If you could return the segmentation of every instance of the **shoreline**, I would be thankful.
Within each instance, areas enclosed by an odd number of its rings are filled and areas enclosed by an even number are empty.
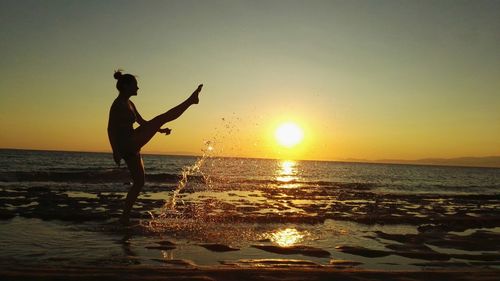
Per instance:
[[[0,269],[0,276],[2,280],[67,280],[71,279],[80,280],[208,280],[218,280],[222,281],[231,280],[287,280],[354,280],[423,280],[427,281],[438,280],[478,280],[482,281],[497,280],[500,270],[490,269],[479,270],[475,269],[469,270],[438,270],[404,271],[356,270],[350,269],[297,267],[275,268],[255,268],[233,267],[213,267],[198,266],[191,268],[176,268],[157,266],[144,266],[85,267],[68,267],[60,268],[52,267],[46,268],[26,267],[18,266]]]

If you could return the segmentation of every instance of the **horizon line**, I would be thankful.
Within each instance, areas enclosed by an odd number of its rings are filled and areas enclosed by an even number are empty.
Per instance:
[[[469,165],[449,163],[427,163],[423,161],[451,161],[461,159],[474,159],[499,158],[500,162],[500,156],[492,155],[488,156],[464,156],[449,158],[436,158],[430,157],[415,159],[375,159],[377,160],[351,158],[345,159],[332,159],[328,160],[324,159],[293,159],[293,161],[329,162],[346,163],[375,164],[399,165],[422,166],[431,166],[477,168],[489,168],[500,169],[500,163],[493,166],[484,166],[471,164]],[[50,149],[22,148],[0,147],[0,150],[10,150],[33,151],[58,152],[79,153],[91,153],[112,154],[112,151],[72,150]],[[141,152],[142,155],[161,156],[201,157],[203,156],[203,154],[199,154],[187,152]],[[218,158],[254,159],[271,160],[290,160],[292,159],[259,157],[233,156],[226,155],[222,156],[213,156],[211,157]]]

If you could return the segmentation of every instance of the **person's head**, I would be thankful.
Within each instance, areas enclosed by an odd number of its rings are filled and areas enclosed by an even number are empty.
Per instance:
[[[139,89],[137,85],[137,82],[136,77],[130,74],[124,74],[123,75],[121,71],[115,71],[114,76],[115,79],[117,80],[116,87],[122,96],[123,95],[128,96],[132,96],[137,95],[137,90]]]

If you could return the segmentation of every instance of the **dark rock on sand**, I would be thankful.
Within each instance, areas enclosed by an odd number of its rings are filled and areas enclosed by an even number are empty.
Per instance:
[[[479,261],[495,262],[500,263],[500,254],[490,254],[484,253],[479,255],[465,254],[453,254],[451,255],[453,258],[466,260]]]
[[[402,252],[398,251],[400,252],[393,252],[392,254],[414,259],[419,259],[435,261],[446,261],[450,259],[451,257],[450,255],[441,253],[433,252]]]
[[[158,250],[162,250],[166,251],[175,249],[177,247],[173,246],[146,246],[145,248],[149,249]]]
[[[391,252],[379,250],[374,250],[362,247],[344,246],[337,246],[336,249],[342,252],[355,255],[367,257],[371,258],[388,256],[389,255],[393,253]]]
[[[286,268],[300,268],[304,267],[309,268],[323,267],[323,266],[314,262],[305,260],[287,259],[242,259],[235,261],[220,261],[221,264],[241,267],[260,268],[264,267],[268,267],[275,268],[273,267]]]
[[[436,253],[436,252],[427,246],[423,244],[413,244],[410,243],[406,244],[391,244],[384,246],[387,248],[395,251],[404,252],[423,252]]]
[[[238,248],[234,248],[226,245],[220,244],[197,244],[202,247],[203,247],[208,250],[216,252],[222,252],[235,251],[239,251],[239,249]]]
[[[164,241],[157,241],[156,243],[163,246],[175,246],[176,244],[172,242],[167,240],[162,240]]]
[[[488,231],[478,231],[466,236],[457,235],[453,234],[448,234],[441,239],[435,239],[425,242],[429,244],[440,247],[458,249],[468,251],[500,251],[500,234]]]
[[[329,264],[334,266],[337,267],[351,267],[363,264],[364,263],[348,260],[339,260],[331,259],[329,263]]]
[[[252,247],[263,250],[269,252],[288,255],[295,254],[300,254],[305,256],[318,257],[329,257],[331,254],[327,251],[322,249],[306,246],[298,245],[296,246],[284,247],[272,245],[252,245]]]
[[[393,254],[409,258],[417,259],[432,260],[438,260],[445,261],[450,259],[451,257],[450,255],[439,253],[426,246],[422,244],[390,244],[385,247],[394,251]]]
[[[186,268],[194,268],[198,266],[193,262],[189,260],[180,259],[174,260],[155,259],[154,259],[150,259],[154,261],[177,267]]]
[[[500,260],[496,261],[480,261],[476,261],[468,262],[472,265],[483,266],[500,266]]]
[[[413,263],[413,265],[425,267],[438,267],[442,268],[447,267],[470,267],[470,265],[466,263],[462,262],[426,262],[424,263]]]
[[[433,252],[429,247],[423,244],[431,245],[443,248],[448,248],[469,251],[500,251],[500,234],[494,232],[482,230],[478,230],[469,235],[459,235],[441,231],[433,231],[421,232],[417,234],[389,234],[379,231],[376,232],[378,238],[395,241],[404,244],[402,245],[388,245],[385,247],[399,252],[428,253]]]

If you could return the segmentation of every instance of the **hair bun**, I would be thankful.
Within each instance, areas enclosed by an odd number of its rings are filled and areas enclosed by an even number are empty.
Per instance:
[[[116,80],[119,80],[123,75],[119,69],[117,72],[116,70],[113,76]]]

